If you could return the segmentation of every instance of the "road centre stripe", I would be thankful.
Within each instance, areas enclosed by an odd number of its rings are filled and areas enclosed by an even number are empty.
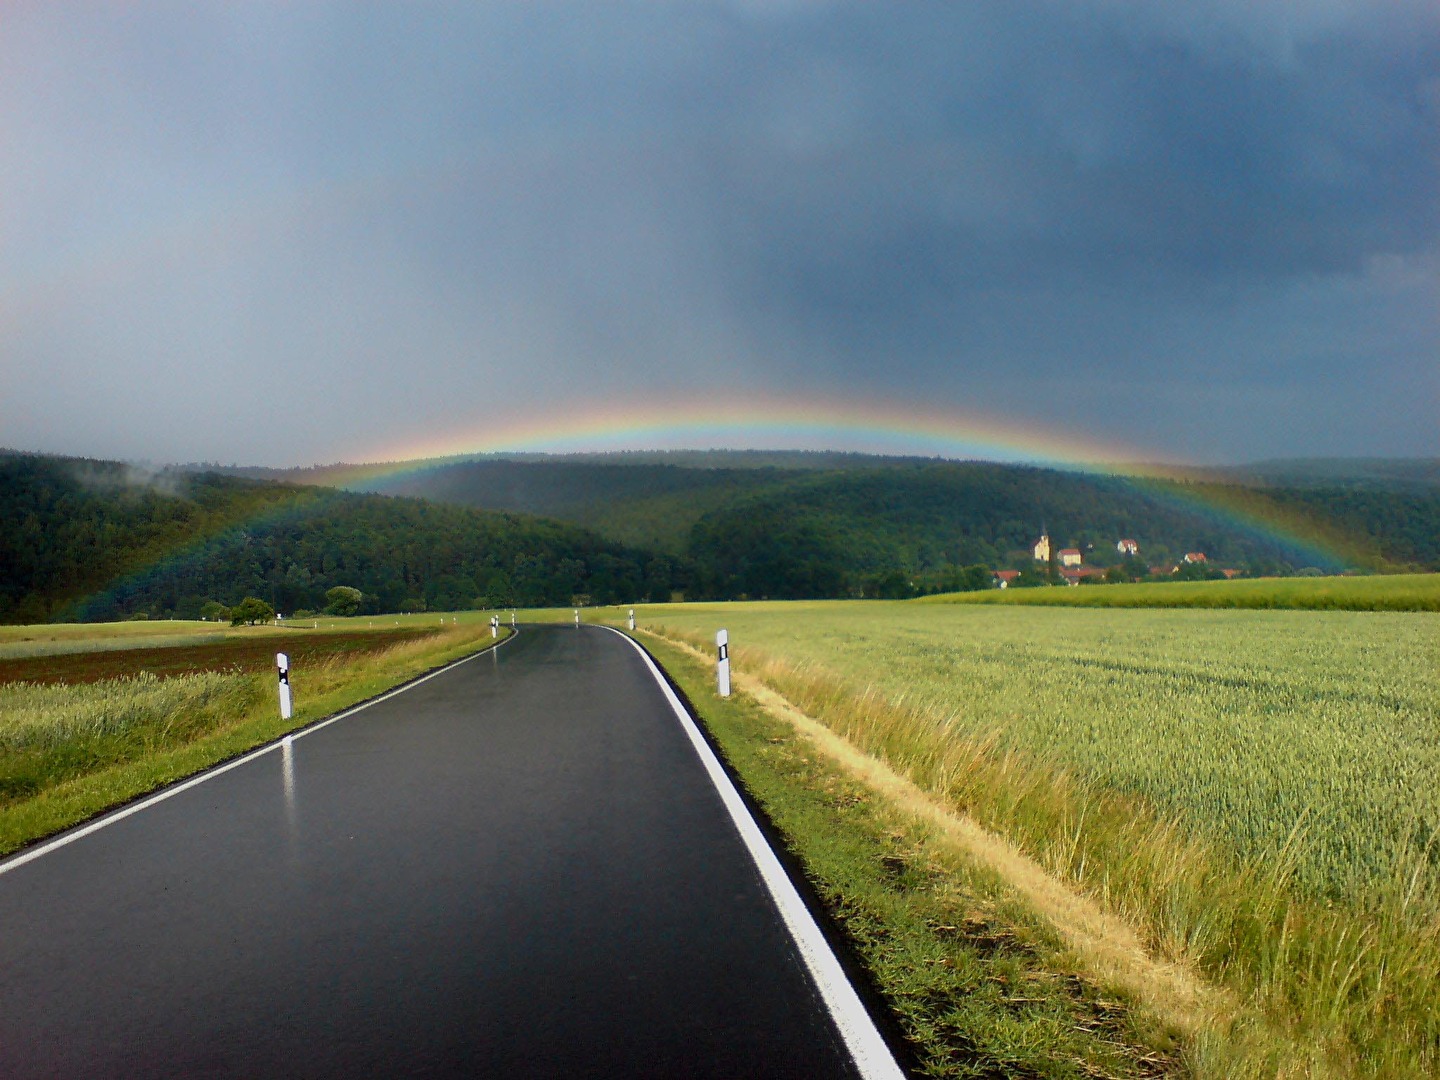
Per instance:
[[[778,910],[858,1070],[866,1080],[905,1080],[903,1073],[820,928],[714,752],[652,657],[635,641],[614,627],[601,627],[619,635],[641,655],[672,708],[729,813]]]
[[[488,648],[451,662],[390,691],[296,731],[288,733],[267,744],[220,765],[211,767],[183,781],[4,860],[0,862],[0,876],[10,871],[233,769],[248,763],[283,746],[287,742],[304,737],[372,706],[387,700],[465,663],[492,652],[518,636],[514,632],[504,640]]]

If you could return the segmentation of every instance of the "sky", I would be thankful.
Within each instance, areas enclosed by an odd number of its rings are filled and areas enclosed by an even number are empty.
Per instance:
[[[1020,458],[1038,447],[1151,461],[1229,463],[1283,456],[1440,456],[1440,7],[1431,0],[1007,0],[966,3],[797,0],[472,3],[6,1],[0,8],[0,446],[89,457],[286,465],[502,449],[806,445]],[[929,418],[918,433],[892,421],[913,411]]]

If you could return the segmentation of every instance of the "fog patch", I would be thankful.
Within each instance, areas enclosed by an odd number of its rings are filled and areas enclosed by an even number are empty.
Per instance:
[[[71,476],[82,488],[95,494],[120,495],[133,495],[154,494],[169,498],[183,498],[188,496],[188,479],[183,470],[168,466],[157,467],[149,463],[81,461],[71,464]]]

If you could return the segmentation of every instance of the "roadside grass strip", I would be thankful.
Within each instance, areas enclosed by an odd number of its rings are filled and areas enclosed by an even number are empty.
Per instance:
[[[278,716],[275,674],[203,672],[163,679],[151,674],[73,685],[0,684],[0,854],[5,854],[299,730],[433,670],[496,645],[487,627],[471,624],[433,633],[376,651],[331,655],[291,671],[296,708],[289,722]],[[507,627],[498,642],[509,639]],[[0,864],[0,873],[15,861]]]
[[[852,749],[837,753],[838,739],[816,742],[818,725],[783,707],[757,681],[741,676],[730,699],[717,696],[710,659],[687,644],[643,632],[639,635],[699,711],[710,734],[774,826],[861,961],[903,1033],[916,1073],[934,1077],[1154,1078],[1186,1073],[1186,1029],[1162,1017],[1119,979],[1096,976],[1079,952],[1045,919],[1034,912],[1022,892],[955,842],[948,822],[875,780]]]
[[[1059,692],[1053,707],[1072,706],[1085,687],[1012,663],[977,668],[952,650],[939,655],[918,648],[903,618],[847,622],[837,604],[834,619],[781,617],[771,606],[751,614],[737,604],[724,611],[736,677],[755,680],[863,756],[884,766],[942,808],[1023,854],[1030,865],[1129,925],[1132,938],[1155,963],[1150,976],[1169,970],[1195,973],[1201,988],[1190,1005],[1171,980],[1126,978],[1071,929],[1063,932],[1083,971],[1121,982],[1183,1041],[1178,1060],[1187,1075],[1214,1077],[1405,1077],[1435,1075],[1440,1064],[1440,922],[1433,867],[1434,847],[1420,847],[1361,892],[1326,895],[1303,885],[1299,870],[1314,863],[1305,815],[1290,815],[1287,834],[1243,857],[1191,815],[1165,814],[1155,802],[1071,769],[1024,731],[1020,711],[1048,706],[1026,694]],[[1038,919],[1057,929],[1070,924],[1023,886],[1022,863],[986,857],[982,861],[1018,889]],[[1006,704],[1015,732],[976,726],[994,678],[1006,682],[1018,698]],[[817,650],[859,662],[864,649],[872,650],[861,669],[873,683],[856,685],[804,655]],[[653,625],[649,628],[703,652],[713,672],[708,634]],[[926,665],[946,665],[927,680],[892,647],[899,641]],[[696,621],[666,610],[666,621],[714,623],[716,612]],[[1175,710],[1185,699],[1171,696],[1157,707]],[[1330,691],[1334,704],[1354,708],[1354,701]],[[1434,783],[1414,789],[1423,804]],[[1186,721],[1203,734],[1206,725],[1200,716]],[[764,648],[735,645],[736,640],[763,641]],[[1140,747],[1164,738],[1152,729]]]

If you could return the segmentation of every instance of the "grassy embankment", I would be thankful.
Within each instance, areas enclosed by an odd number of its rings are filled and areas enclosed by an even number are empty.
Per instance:
[[[1440,611],[1440,573],[1342,577],[1241,579],[1232,581],[1170,582],[999,589],[925,597],[923,603],[944,603],[1043,605],[1102,607],[1152,607],[1392,611]]]
[[[1435,789],[1440,638],[1432,615],[1282,612],[1106,612],[862,603],[685,606],[638,608],[640,622],[707,648],[717,625],[731,629],[735,664],[957,813],[1015,844],[1049,872],[1126,918],[1154,956],[1199,973],[1234,1003],[1194,1024],[1185,1055],[1188,1071],[1204,1076],[1431,1076],[1440,1062],[1440,895],[1435,867],[1440,810]]]
[[[491,644],[488,626],[478,613],[460,613],[459,622],[442,627],[437,616],[379,620],[389,634],[345,634],[349,647],[339,652],[324,647],[327,632],[261,629],[205,635],[210,645],[182,647],[196,670],[166,677],[152,673],[68,684],[0,683],[0,853],[7,852],[366,699],[416,675]],[[273,669],[245,671],[236,665],[236,646],[247,655],[258,642],[271,657],[277,647],[301,656],[314,646],[310,659],[291,668],[296,712],[290,722],[279,719]],[[102,637],[111,627],[86,626],[93,640],[149,645],[165,634],[135,632],[130,624],[117,624],[114,638]],[[51,627],[7,628],[0,650],[46,634]],[[396,644],[396,624],[431,631]],[[367,620],[335,621],[350,630]],[[72,665],[81,653],[64,656]],[[80,631],[60,636],[79,640]]]

